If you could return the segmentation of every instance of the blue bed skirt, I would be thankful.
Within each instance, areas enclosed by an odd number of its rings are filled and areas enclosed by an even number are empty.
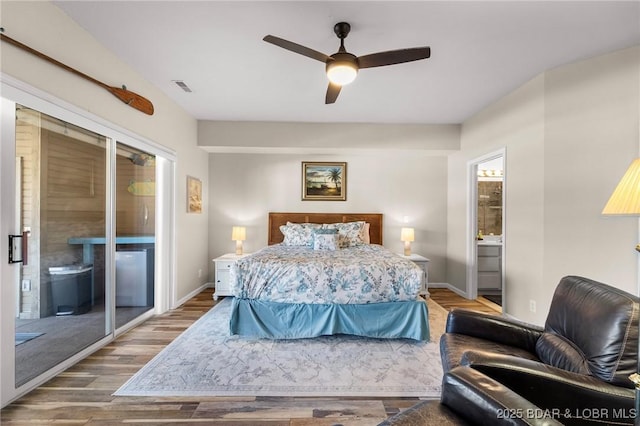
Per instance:
[[[324,335],[347,334],[378,338],[406,338],[425,341],[430,340],[427,304],[421,300],[401,302],[392,302],[365,304],[293,304],[234,298],[230,320],[230,334],[254,338],[285,339],[310,338]]]

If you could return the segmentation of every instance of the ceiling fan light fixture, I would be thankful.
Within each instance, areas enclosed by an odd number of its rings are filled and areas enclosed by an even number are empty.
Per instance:
[[[354,64],[350,62],[344,61],[333,61],[327,65],[326,71],[328,79],[333,83],[342,86],[349,84],[354,81],[357,75],[358,71]]]
[[[290,51],[324,63],[327,76],[330,81],[325,97],[325,104],[331,104],[335,102],[343,86],[352,83],[357,76],[359,69],[373,68],[404,63],[429,58],[431,50],[429,46],[393,50],[375,53],[362,56],[356,56],[348,52],[343,44],[351,29],[350,23],[344,22],[338,22],[334,27],[334,32],[340,41],[340,46],[337,52],[329,56],[323,53],[299,44],[271,35],[266,35],[263,39],[264,41]]]

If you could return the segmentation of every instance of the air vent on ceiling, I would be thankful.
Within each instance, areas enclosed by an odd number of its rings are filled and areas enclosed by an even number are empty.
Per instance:
[[[178,86],[184,91],[189,93],[193,92],[192,91],[184,81],[180,80],[173,80],[174,83]]]

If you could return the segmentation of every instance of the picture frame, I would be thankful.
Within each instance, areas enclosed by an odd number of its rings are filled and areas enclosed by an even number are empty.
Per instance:
[[[302,162],[302,201],[346,201],[347,179],[347,162]]]
[[[196,213],[198,214],[202,213],[202,184],[201,180],[191,176],[187,176],[187,213]]]

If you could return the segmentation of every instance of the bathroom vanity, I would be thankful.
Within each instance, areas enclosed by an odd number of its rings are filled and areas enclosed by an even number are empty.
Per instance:
[[[498,240],[482,240],[477,242],[477,255],[478,277],[477,284],[479,293],[486,291],[502,291],[502,260],[502,243]]]

